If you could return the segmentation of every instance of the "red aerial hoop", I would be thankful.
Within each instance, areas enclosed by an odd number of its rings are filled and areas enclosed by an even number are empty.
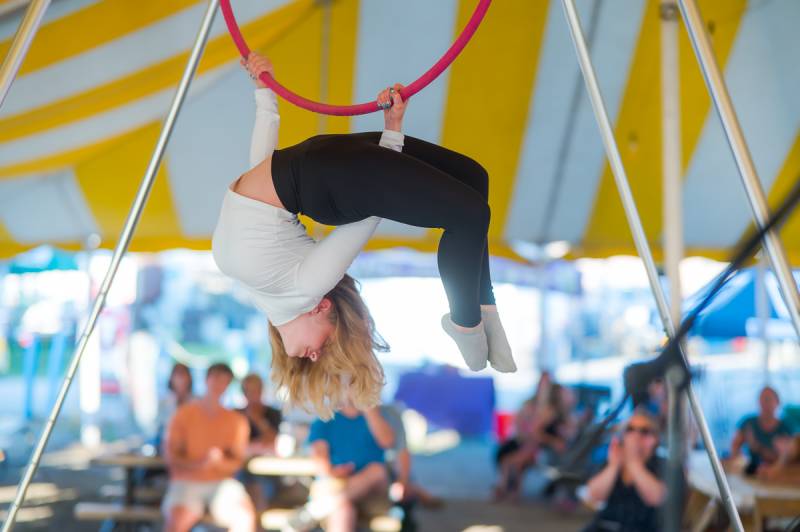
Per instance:
[[[478,4],[470,19],[456,40],[440,59],[427,71],[423,75],[399,92],[404,101],[420,91],[438,77],[456,58],[472,37],[482,21],[492,0],[479,0]],[[348,106],[333,105],[312,101],[301,96],[284,87],[268,73],[262,73],[260,78],[267,86],[284,99],[302,108],[318,113],[330,115],[347,116],[366,114],[382,110],[376,101]],[[220,0],[220,6],[230,34],[242,57],[246,58],[250,54],[250,50],[241,33],[231,7],[230,0]]]

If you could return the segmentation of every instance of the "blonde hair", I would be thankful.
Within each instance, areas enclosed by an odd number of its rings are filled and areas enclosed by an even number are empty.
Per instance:
[[[330,319],[334,326],[334,332],[323,348],[323,355],[315,362],[305,358],[289,357],[277,328],[270,323],[269,327],[272,350],[271,379],[277,389],[285,391],[291,404],[313,411],[322,419],[330,419],[335,409],[349,401],[356,408],[362,410],[378,405],[385,375],[374,351],[388,351],[389,347],[376,330],[374,322],[359,292],[359,286],[352,277],[346,275],[326,296],[332,303]]]

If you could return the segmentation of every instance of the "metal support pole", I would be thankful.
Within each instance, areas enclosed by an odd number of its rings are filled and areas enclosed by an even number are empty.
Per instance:
[[[219,0],[210,0],[188,61],[177,89],[150,161],[113,254],[112,259],[89,317],[69,366],[55,403],[32,454],[31,460],[19,485],[15,498],[1,532],[9,532],[13,529],[17,515],[40,461],[82,357],[106,300],[107,295],[122,259],[126,252],[146,202],[179,112],[184,101],[206,43],[218,6]]]
[[[670,315],[675,323],[680,322],[682,298],[680,278],[680,263],[684,254],[683,216],[682,195],[682,159],[680,119],[680,77],[678,45],[679,15],[676,0],[663,0],[660,7],[661,25],[661,71],[662,135],[663,209],[663,229],[664,269],[668,280],[669,290]]]
[[[682,192],[682,165],[680,115],[680,75],[678,46],[679,16],[676,0],[661,0],[660,19],[661,48],[660,52],[662,117],[663,231],[663,264],[668,283],[670,312],[673,323],[681,323],[683,297],[681,289],[680,266],[684,251]],[[683,507],[685,498],[683,486],[686,440],[686,405],[680,383],[682,371],[674,367],[669,370],[665,380],[668,397],[667,437],[669,453],[668,467],[665,475],[667,494],[664,529],[668,531],[681,530],[681,511],[674,511]]]
[[[627,177],[614,136],[610,120],[599,87],[581,26],[579,17],[573,0],[562,0],[571,35],[593,109],[609,161],[638,253],[643,261],[660,316],[667,334],[672,338],[676,331],[654,261],[632,194]],[[690,382],[686,388],[690,405],[703,439],[722,499],[733,526],[737,531],[743,532],[743,526],[736,507],[704,415]]]
[[[49,5],[51,0],[32,0],[21,22],[0,70],[0,106],[1,108],[35,34]]]
[[[725,83],[724,78],[714,55],[710,40],[695,0],[678,0],[685,24],[707,86],[721,121],[755,219],[759,229],[766,224],[770,216],[767,200]],[[784,249],[781,243],[778,230],[774,229],[765,236],[764,245],[777,279],[798,337],[800,337],[800,296]]]

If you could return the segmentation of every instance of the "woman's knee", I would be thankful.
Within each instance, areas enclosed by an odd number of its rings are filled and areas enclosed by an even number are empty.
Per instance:
[[[468,158],[470,170],[469,173],[472,186],[481,196],[483,198],[488,200],[489,178],[487,170],[479,163],[472,159]]]
[[[491,209],[487,202],[482,200],[478,201],[465,201],[457,203],[451,206],[452,209],[449,226],[445,226],[445,230],[452,230],[460,232],[479,233],[486,233],[490,224],[491,214]]]

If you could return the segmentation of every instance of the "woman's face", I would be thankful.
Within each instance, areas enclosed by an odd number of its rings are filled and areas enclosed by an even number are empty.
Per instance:
[[[263,387],[261,381],[256,379],[251,379],[244,382],[242,386],[244,396],[248,403],[249,404],[260,404],[262,397]]]
[[[649,459],[653,454],[659,442],[658,433],[658,429],[651,419],[643,415],[633,415],[629,420],[625,430],[624,441],[625,446],[631,446],[637,450],[640,457],[645,460]]]
[[[176,370],[172,375],[170,381],[173,390],[176,394],[180,395],[184,395],[190,392],[189,388],[190,380],[189,376],[185,370]]]
[[[771,388],[766,388],[761,391],[759,398],[759,405],[762,413],[770,415],[774,415],[774,414],[780,403],[778,396]]]
[[[323,354],[323,347],[334,332],[334,326],[330,319],[330,315],[332,304],[329,299],[323,299],[315,308],[287,323],[277,327],[288,356],[298,358],[308,358],[314,362]]]

